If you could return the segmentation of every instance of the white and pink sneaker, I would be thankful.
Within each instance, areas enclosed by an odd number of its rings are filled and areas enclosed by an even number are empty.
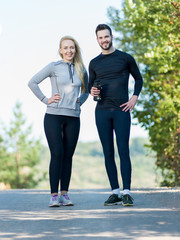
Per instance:
[[[58,197],[58,195],[52,195],[50,199],[49,206],[50,207],[59,207],[60,205]]]
[[[70,199],[69,198],[67,194],[63,194],[65,195],[61,195],[59,199],[59,204],[65,206],[73,206],[74,205]]]

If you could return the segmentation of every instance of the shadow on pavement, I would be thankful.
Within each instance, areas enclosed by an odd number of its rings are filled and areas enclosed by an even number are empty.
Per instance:
[[[69,194],[76,206],[53,208],[48,208],[49,196],[49,191],[44,190],[16,190],[0,191],[0,239],[64,239],[73,240],[105,239],[105,240],[114,239],[179,239],[180,233],[179,227],[180,217],[180,190],[164,189],[138,189],[131,191],[135,200],[135,207],[123,207],[122,205],[112,206],[104,206],[103,204],[110,194],[108,190],[97,189],[95,190],[71,190]]]

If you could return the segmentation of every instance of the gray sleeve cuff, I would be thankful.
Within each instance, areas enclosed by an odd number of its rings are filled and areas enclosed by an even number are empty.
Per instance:
[[[45,97],[41,100],[44,104],[48,105],[48,100],[50,100],[46,97]]]

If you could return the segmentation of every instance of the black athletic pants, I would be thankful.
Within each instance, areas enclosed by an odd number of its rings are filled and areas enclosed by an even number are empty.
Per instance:
[[[45,114],[44,121],[44,128],[46,136],[50,151],[51,157],[49,169],[50,185],[51,189],[51,193],[55,193],[58,192],[59,183],[60,181],[60,190],[68,191],[71,175],[72,163],[72,159],[78,139],[80,127],[80,118],[78,117],[65,116],[59,115]]]
[[[131,124],[130,113],[119,110],[109,110],[111,109],[104,110],[100,110],[96,109],[95,113],[96,119],[96,123],[100,139],[102,145],[105,158],[105,165],[108,176],[112,190],[119,188],[118,177],[114,154],[114,147],[113,132],[115,132],[118,151],[120,159],[120,165],[121,173],[123,184],[123,189],[130,189],[131,181],[131,163],[129,153],[129,146],[130,124]]]

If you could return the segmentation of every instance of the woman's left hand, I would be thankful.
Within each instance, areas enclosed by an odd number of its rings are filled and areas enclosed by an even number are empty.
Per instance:
[[[137,101],[138,97],[139,96],[133,95],[128,102],[127,102],[119,106],[121,107],[125,107],[121,110],[126,112],[128,111],[131,112],[133,109]]]

